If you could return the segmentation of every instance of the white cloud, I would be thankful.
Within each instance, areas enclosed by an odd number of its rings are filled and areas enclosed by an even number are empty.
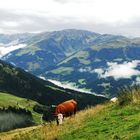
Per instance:
[[[134,83],[140,85],[140,77],[136,77],[136,82]]]
[[[19,44],[17,45],[13,45],[6,47],[4,47],[0,46],[0,58],[9,53],[15,50],[26,47],[28,45],[24,44]]]
[[[79,72],[91,72],[92,68],[91,70],[91,67],[86,67],[78,69]]]
[[[113,77],[116,79],[125,78],[131,78],[133,76],[140,75],[140,71],[136,69],[135,69],[138,65],[140,62],[140,61],[136,60],[129,62],[125,62],[121,64],[115,63],[107,63],[109,67],[103,75],[102,77],[106,77],[104,78],[112,76]]]
[[[83,72],[88,73],[86,72],[91,73],[97,73],[98,75],[99,76],[103,74],[104,72],[105,71],[101,68],[92,69],[91,67],[82,67],[84,68],[79,68],[78,71],[82,73],[85,73]]]
[[[4,21],[0,24],[3,24],[3,26],[11,27],[15,27],[19,26],[19,23],[12,21]]]
[[[102,75],[104,72],[104,70],[100,68],[92,70],[99,75],[98,76]]]
[[[94,93],[95,92],[91,92],[85,89],[79,88],[78,87],[73,84],[75,83],[62,83],[62,82],[50,79],[47,79],[47,80],[56,85],[65,89],[69,89],[81,92],[91,94],[93,94],[97,96],[101,96],[105,97],[103,95]]]
[[[140,11],[139,8],[139,4],[140,4],[139,0],[104,0],[59,0],[35,0],[37,1],[31,0],[15,0],[9,1],[11,0],[4,0],[6,1],[1,1],[1,3],[0,8],[9,9],[18,9],[24,11],[28,10],[39,13],[44,12],[47,14],[50,14],[48,15],[56,17],[58,16],[69,17],[73,17],[81,19],[88,19],[92,20],[92,18],[95,19],[99,19],[96,21],[112,22],[118,22],[118,24],[121,24],[121,21],[126,22],[131,18],[135,16],[139,16]]]
[[[99,76],[101,78],[113,77],[115,80],[120,79],[125,79],[125,78],[129,79],[133,76],[135,76],[140,75],[140,71],[136,69],[137,67],[140,63],[140,61],[138,60],[134,60],[130,62],[124,62],[120,64],[119,64],[116,62],[108,62],[107,64],[108,68],[104,69],[98,68],[100,69],[95,69],[94,72],[96,72]]]
[[[115,80],[123,78],[132,78],[130,77],[140,75],[140,71],[136,69],[139,64],[140,66],[140,60],[134,60],[130,62],[128,62],[126,61],[120,64],[121,63],[115,62],[107,62],[107,68],[100,68],[92,69],[91,67],[87,67],[81,68],[77,71],[84,73],[83,72],[93,73],[97,73],[100,79],[101,78],[113,77]]]
[[[46,78],[42,76],[39,76],[40,79],[46,80]]]
[[[139,9],[140,1],[138,0],[5,0],[1,0],[0,9],[0,17],[1,21],[0,26],[0,32],[8,33],[23,32],[29,32],[48,31],[64,29],[69,28],[75,28],[92,30],[92,31],[104,33],[122,34],[127,35],[140,36],[140,30],[139,26],[137,26],[140,21],[140,7]]]

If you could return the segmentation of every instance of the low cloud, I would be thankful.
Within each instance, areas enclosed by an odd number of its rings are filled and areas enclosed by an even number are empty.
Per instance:
[[[80,89],[73,84],[75,83],[63,83],[59,81],[50,79],[47,80],[58,86],[66,89],[72,89],[73,90],[82,92],[91,93],[90,91],[84,89]]]
[[[91,94],[93,94],[97,96],[103,96],[104,98],[104,95],[93,93],[95,92],[90,92],[90,91],[85,89],[79,88],[77,86],[76,87],[74,83],[65,83],[58,81],[50,79],[47,79],[47,80],[56,85],[65,89],[69,89],[81,92]]]
[[[135,60],[130,62],[125,62],[121,64],[115,63],[117,62],[113,63],[107,63],[107,64],[109,67],[102,76],[102,77],[106,78],[107,77],[111,77],[109,76],[115,77],[113,78],[117,80],[118,79],[125,78],[129,79],[133,76],[135,76],[140,75],[140,71],[135,68],[140,64],[140,61],[139,60]]]
[[[104,72],[104,70],[100,68],[96,69],[93,71],[98,74],[98,76],[102,75]]]
[[[85,68],[81,68],[77,71],[82,72],[90,72],[91,74],[92,70],[91,67],[83,67]]]
[[[140,85],[140,77],[136,77],[136,79],[135,84]]]
[[[0,8],[0,20],[1,18],[0,27],[0,33],[11,33],[34,32],[41,32],[59,30],[71,28],[90,30],[91,31],[102,33],[119,34],[129,36],[140,36],[140,30],[139,26],[140,22],[140,15],[139,0],[137,0],[134,2],[131,0],[127,1],[127,0],[122,1],[122,0],[113,1],[111,0],[104,1],[100,0],[47,0],[38,1],[40,0],[32,1],[34,0],[16,0],[8,1],[10,0],[1,1]],[[133,10],[128,10],[132,8],[133,6]]]
[[[91,73],[97,73],[99,78],[103,78],[112,77],[116,80],[121,79],[129,79],[133,76],[138,76],[140,75],[140,71],[137,69],[136,69],[138,65],[139,67],[140,63],[140,60],[134,60],[130,62],[128,62],[126,61],[120,64],[116,62],[107,62],[107,68],[98,68],[94,69],[90,67],[79,68],[81,69],[77,70],[82,73],[86,72]]]
[[[0,58],[11,52],[18,49],[23,48],[27,46],[26,44],[18,44],[16,45],[11,45],[7,47],[1,47],[0,45]],[[9,54],[9,55],[10,55],[11,54]]]

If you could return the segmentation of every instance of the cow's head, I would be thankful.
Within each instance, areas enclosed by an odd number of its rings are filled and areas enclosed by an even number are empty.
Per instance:
[[[56,117],[57,125],[59,125],[63,123],[63,117],[64,119],[63,114],[59,113],[58,115],[57,113],[57,119]]]

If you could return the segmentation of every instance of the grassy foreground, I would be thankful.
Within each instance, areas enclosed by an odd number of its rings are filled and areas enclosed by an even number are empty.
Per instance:
[[[56,126],[56,122],[47,123],[47,124],[29,128],[19,129],[5,133],[0,134],[0,138],[3,140],[12,140],[10,139],[17,140],[140,140],[140,99],[138,95],[140,95],[140,90],[138,89],[133,89],[132,91],[128,91],[132,94],[130,95],[127,90],[123,91],[123,95],[120,95],[118,102],[114,103],[106,103],[102,105],[98,105],[95,107],[88,108],[84,110],[79,112],[74,116],[65,119],[64,124],[60,126]],[[130,98],[130,96],[132,97],[134,98]],[[138,96],[138,98],[135,97]]]
[[[106,140],[104,139],[111,140],[139,140],[140,138],[140,105],[136,104],[138,105],[131,104],[127,106],[122,107],[115,105],[117,104],[110,103],[109,104],[101,105],[87,109],[83,111],[81,111],[74,116],[69,118],[66,118],[64,124],[60,126],[56,126],[55,122],[50,123],[43,126],[36,127],[36,129],[32,128],[28,131],[25,133],[19,129],[19,133],[15,132],[17,133],[14,137],[10,137],[16,140]],[[13,135],[12,131],[10,134],[12,134],[11,136],[14,136]],[[7,134],[2,134],[5,135]],[[7,137],[2,137],[5,138]]]

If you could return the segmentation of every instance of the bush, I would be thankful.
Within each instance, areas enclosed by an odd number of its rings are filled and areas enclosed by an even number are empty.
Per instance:
[[[50,121],[54,120],[55,107],[42,105],[36,104],[33,108],[34,111],[38,113],[42,114],[42,120],[45,121]]]
[[[48,107],[44,105],[42,105],[36,104],[33,108],[34,111],[38,113],[43,114],[44,112],[48,112],[49,111],[49,107]]]
[[[119,91],[118,101],[119,105],[127,105],[131,103],[138,104],[140,103],[140,87],[136,85],[132,87],[125,87]]]

